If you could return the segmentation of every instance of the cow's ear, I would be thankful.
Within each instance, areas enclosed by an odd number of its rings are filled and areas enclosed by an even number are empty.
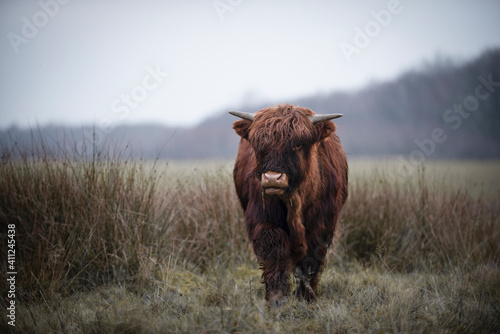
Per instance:
[[[321,141],[329,137],[335,132],[336,128],[336,124],[330,121],[322,121],[315,124],[318,128],[319,132],[319,141]]]
[[[248,139],[248,135],[250,127],[252,123],[251,121],[247,120],[238,120],[233,123],[233,128],[237,134],[241,137],[245,139]]]

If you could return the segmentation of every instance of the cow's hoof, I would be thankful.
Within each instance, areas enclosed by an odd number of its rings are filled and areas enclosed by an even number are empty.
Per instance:
[[[270,296],[267,302],[270,309],[276,309],[280,308],[285,305],[287,298],[281,293],[277,293]]]
[[[307,302],[311,302],[316,299],[316,294],[315,292],[310,285],[308,281],[306,285],[305,283],[305,287],[303,297]]]
[[[305,284],[302,284],[296,288],[295,293],[296,298],[300,300],[304,300],[308,302],[311,302],[317,298],[316,294],[309,284],[309,283]]]

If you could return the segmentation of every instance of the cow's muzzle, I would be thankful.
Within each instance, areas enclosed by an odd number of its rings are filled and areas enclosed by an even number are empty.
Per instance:
[[[261,185],[264,192],[269,195],[283,195],[288,187],[289,186],[288,182],[288,178],[286,174],[272,171],[268,171],[261,175]]]

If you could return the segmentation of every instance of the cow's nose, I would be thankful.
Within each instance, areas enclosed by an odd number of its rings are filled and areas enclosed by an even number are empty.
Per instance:
[[[288,179],[286,174],[272,171],[268,171],[263,173],[261,177],[261,185],[265,193],[271,195],[282,195],[285,191],[288,186]]]
[[[279,183],[282,178],[283,174],[281,173],[271,171],[267,171],[269,172],[264,173],[264,181],[274,183]]]

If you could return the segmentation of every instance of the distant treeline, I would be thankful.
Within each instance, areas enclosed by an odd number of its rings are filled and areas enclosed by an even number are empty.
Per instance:
[[[409,160],[419,160],[441,158],[500,158],[500,48],[486,51],[473,61],[458,63],[452,60],[440,58],[403,74],[393,81],[372,83],[360,90],[347,92],[335,92],[283,101],[271,101],[254,105],[236,106],[232,109],[251,112],[280,103],[290,103],[309,108],[318,113],[340,112],[345,116],[337,120],[338,133],[348,155],[400,155]],[[9,148],[15,143],[19,146],[34,146],[43,139],[45,147],[55,153],[70,150],[91,153],[94,145],[114,150],[118,147],[123,148],[122,154],[145,158],[178,159],[216,159],[235,158],[239,137],[232,131],[232,123],[235,119],[222,110],[219,116],[209,118],[197,126],[188,128],[172,128],[155,125],[118,126],[111,129],[103,129],[98,126],[86,126],[75,128],[49,126],[29,130],[13,127],[0,133],[1,150],[3,154],[17,154]]]

